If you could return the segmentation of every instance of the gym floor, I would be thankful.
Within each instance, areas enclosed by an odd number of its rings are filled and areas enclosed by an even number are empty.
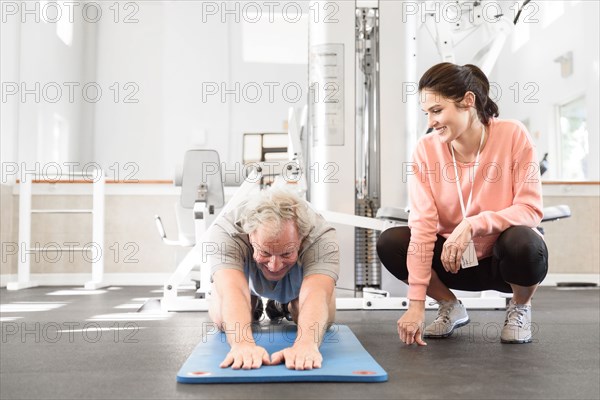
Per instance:
[[[533,302],[534,343],[521,345],[500,344],[499,335],[505,312],[500,310],[470,310],[471,323],[444,340],[428,340],[427,347],[405,346],[398,341],[395,323],[402,311],[337,311],[337,322],[349,326],[368,351],[388,373],[389,381],[382,383],[207,384],[203,385],[178,384],[175,379],[177,372],[206,331],[207,313],[190,312],[162,314],[157,310],[160,287],[114,287],[90,292],[70,287],[40,287],[13,292],[0,289],[2,335],[0,357],[0,399],[262,399],[414,399],[418,398],[475,399],[600,399],[600,292],[597,287],[585,290],[563,290],[553,287],[543,287],[538,290]],[[431,322],[436,312],[428,310],[426,319]]]

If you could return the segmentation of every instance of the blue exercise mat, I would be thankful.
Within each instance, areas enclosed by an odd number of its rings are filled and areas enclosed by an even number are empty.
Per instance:
[[[297,371],[287,369],[284,364],[272,366],[263,366],[259,369],[243,370],[234,370],[230,368],[220,368],[219,364],[223,361],[230,349],[224,334],[220,332],[205,336],[202,341],[193,351],[180,370],[177,375],[177,381],[183,383],[236,383],[259,382],[299,382],[303,381],[322,382],[380,382],[387,381],[387,374],[364,348],[356,337],[346,325],[333,325],[324,337],[320,350],[323,357],[322,368],[310,370]],[[279,326],[265,326],[259,331],[253,333],[256,343],[266,349],[270,355],[279,350],[292,346],[297,334],[297,325],[281,325]]]

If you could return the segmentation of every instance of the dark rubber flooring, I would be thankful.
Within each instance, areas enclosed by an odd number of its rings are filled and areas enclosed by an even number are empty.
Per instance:
[[[331,399],[600,399],[600,291],[596,288],[585,290],[563,290],[552,287],[541,287],[533,301],[534,343],[521,345],[500,344],[499,335],[505,312],[498,310],[469,310],[471,323],[459,329],[448,339],[429,340],[426,347],[405,346],[398,341],[395,324],[402,311],[338,311],[337,322],[349,326],[365,347],[389,374],[389,382],[364,384],[348,383],[244,384],[192,385],[176,383],[174,376],[207,329],[209,321],[206,313],[186,312],[161,315],[152,309],[160,295],[157,287],[114,287],[91,294],[75,288],[40,287],[14,292],[0,290],[2,340],[0,344],[0,399]],[[427,311],[428,322],[434,318],[434,311]],[[142,304],[147,304],[141,312],[136,312]]]

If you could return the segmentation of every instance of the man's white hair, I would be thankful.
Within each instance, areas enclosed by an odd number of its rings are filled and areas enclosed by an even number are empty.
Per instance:
[[[280,231],[283,224],[288,221],[292,221],[295,223],[299,237],[302,241],[307,236],[314,225],[311,215],[308,211],[308,207],[307,203],[294,193],[289,190],[278,188],[270,188],[261,191],[247,201],[241,214],[241,226],[245,233],[250,234],[254,232],[260,226],[264,226],[271,230],[271,235],[276,236]]]

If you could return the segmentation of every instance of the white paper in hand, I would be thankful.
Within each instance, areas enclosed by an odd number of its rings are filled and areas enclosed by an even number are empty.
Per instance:
[[[477,256],[473,240],[471,240],[467,245],[467,246],[462,256],[461,263],[461,267],[464,269],[472,267],[477,266],[478,264]]]

